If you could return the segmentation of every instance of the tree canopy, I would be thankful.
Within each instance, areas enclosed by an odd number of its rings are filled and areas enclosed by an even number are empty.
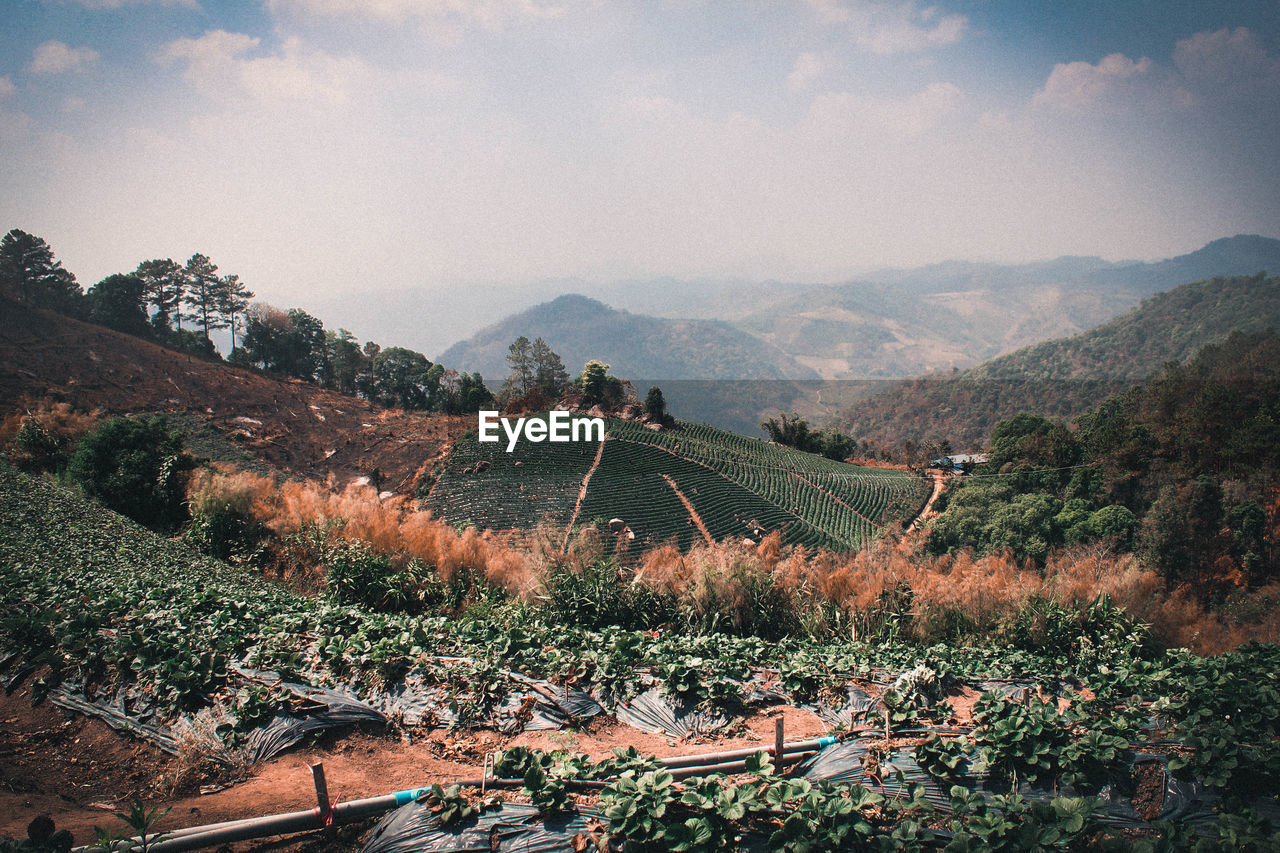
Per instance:
[[[56,260],[51,248],[43,239],[14,228],[0,240],[0,293],[24,303],[73,315],[79,313],[82,291],[73,274],[63,268],[60,261]]]

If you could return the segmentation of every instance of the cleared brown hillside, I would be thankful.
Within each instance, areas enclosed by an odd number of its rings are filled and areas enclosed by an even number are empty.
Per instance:
[[[185,413],[207,421],[217,432],[254,457],[290,474],[323,481],[333,477],[339,487],[356,478],[380,471],[382,488],[402,493],[410,489],[418,472],[447,447],[451,435],[464,428],[463,418],[389,411],[363,401],[295,380],[283,380],[183,354],[134,337],[5,300],[0,300],[0,414],[12,414],[41,397],[66,402],[82,410],[98,409],[110,414]]]

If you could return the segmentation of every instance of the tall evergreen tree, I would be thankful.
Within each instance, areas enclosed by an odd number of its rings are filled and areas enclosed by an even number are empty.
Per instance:
[[[529,339],[525,336],[521,335],[510,345],[507,360],[511,367],[511,372],[506,383],[507,387],[521,395],[526,394],[533,386],[536,374],[536,368]]]
[[[217,311],[231,334],[231,349],[235,350],[237,328],[243,325],[250,300],[255,296],[240,279],[238,275],[232,274],[221,278],[217,293]]]
[[[201,326],[206,338],[211,330],[226,327],[218,312],[219,295],[222,289],[223,281],[217,274],[218,267],[206,256],[197,252],[187,261],[184,270],[187,287],[184,301],[190,310],[186,313],[186,317]]]
[[[82,292],[73,274],[62,268],[61,262],[56,260],[51,249],[43,239],[14,228],[0,240],[0,293],[29,304],[69,314],[77,313]]]
[[[548,396],[555,397],[561,394],[569,382],[568,374],[559,355],[553,351],[540,336],[531,345],[530,354],[533,364],[533,384]]]
[[[135,273],[144,283],[147,301],[156,309],[152,319],[153,326],[168,330],[171,321],[176,321],[178,330],[181,330],[181,309],[185,292],[186,279],[183,268],[170,258],[146,260],[140,263]]]

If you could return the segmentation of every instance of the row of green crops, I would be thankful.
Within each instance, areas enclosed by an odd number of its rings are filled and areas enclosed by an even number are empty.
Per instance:
[[[882,786],[811,781],[777,773],[771,759],[762,752],[747,759],[745,770],[731,777],[717,773],[678,780],[654,760],[631,749],[616,749],[612,758],[593,763],[583,754],[515,748],[497,753],[493,771],[498,778],[521,780],[522,796],[549,819],[588,806],[599,819],[594,849],[633,851],[707,851],[761,849],[799,853],[856,850],[1039,851],[1059,850],[1226,851],[1275,849],[1280,837],[1254,813],[1224,813],[1193,828],[1159,822],[1138,833],[1108,823],[1097,795],[1026,798],[1019,794],[981,795],[961,785],[949,786],[949,802],[931,801],[922,783],[896,779],[896,796],[885,796]],[[502,808],[502,794],[471,798],[457,786],[429,788],[419,802],[447,829],[472,827],[486,812]],[[370,846],[382,849],[376,835]]]
[[[598,443],[518,443],[511,454],[503,444],[480,444],[474,435],[458,440],[445,471],[424,504],[449,521],[491,529],[565,529],[579,507],[578,522],[621,517],[642,545],[672,542],[685,549],[703,537],[666,477],[688,501],[714,539],[741,539],[757,530],[780,531],[786,543],[848,550],[869,540],[882,525],[912,515],[928,492],[927,484],[900,471],[861,468],[700,425],[682,424],[677,430],[656,432],[633,422],[608,420],[608,437],[580,508],[577,495],[599,447]]]
[[[811,679],[835,685],[842,676],[913,664],[922,656],[918,650],[851,643],[820,645],[799,638],[767,643],[755,637],[689,636],[607,628],[597,632],[543,622],[534,611],[513,605],[493,606],[461,618],[381,613],[292,594],[245,570],[198,555],[180,541],[163,539],[71,491],[0,465],[0,580],[5,594],[0,610],[0,648],[8,674],[28,672],[39,686],[63,682],[102,688],[128,682],[143,685],[169,710],[189,710],[205,704],[226,684],[229,665],[240,662],[321,685],[352,681],[370,691],[412,666],[430,666],[432,657],[464,657],[488,666],[563,683],[589,682],[628,695],[643,687],[640,673],[687,665],[692,683],[717,682],[723,673],[806,664]],[[1060,674],[1039,658],[984,649],[939,649],[928,655],[944,654],[955,673],[1010,676],[1035,669],[1055,680]],[[452,664],[429,673],[443,684],[475,685]]]

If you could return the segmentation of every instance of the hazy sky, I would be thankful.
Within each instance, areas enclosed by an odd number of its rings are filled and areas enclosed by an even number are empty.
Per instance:
[[[1021,261],[1074,253],[1149,260],[1190,251],[1212,239],[1239,233],[1280,234],[1280,2],[1138,2],[783,0],[740,2],[585,0],[168,0],[5,0],[0,50],[0,231],[18,227],[44,237],[85,286],[148,258],[205,253],[273,303],[302,305],[334,294],[568,276],[602,281],[659,275],[819,281],[840,279],[858,268],[914,265],[952,258]]]

